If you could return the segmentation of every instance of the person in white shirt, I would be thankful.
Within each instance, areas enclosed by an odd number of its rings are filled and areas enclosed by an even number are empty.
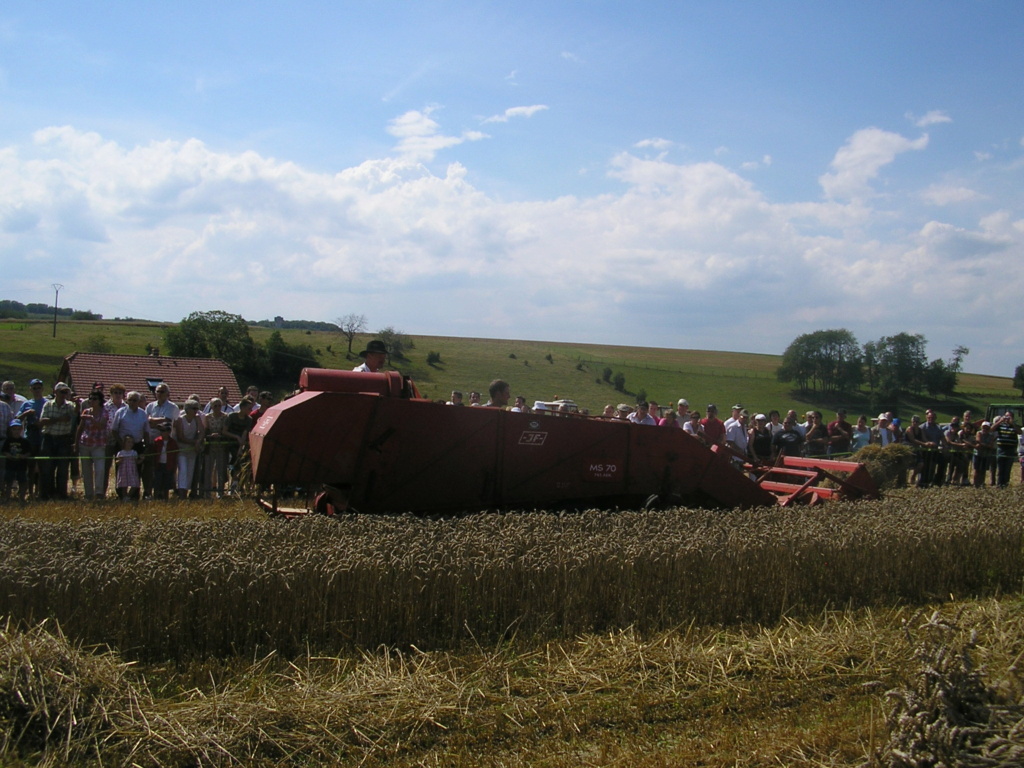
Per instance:
[[[649,403],[645,401],[641,401],[637,405],[636,409],[627,416],[628,420],[636,424],[651,425],[658,425],[657,420],[652,417],[649,412]]]
[[[176,465],[176,456],[168,457],[165,454],[171,436],[172,424],[180,417],[180,410],[177,405],[169,400],[169,386],[163,382],[156,386],[154,393],[157,399],[147,404],[145,410],[148,421],[149,437],[143,463],[143,483],[145,497],[158,496],[162,499],[166,499],[171,483],[170,479],[158,489],[155,480],[158,462],[167,465],[169,477],[173,478],[173,469]],[[159,452],[154,449],[156,445],[155,440],[158,436],[162,438]]]
[[[684,398],[680,398],[677,402],[676,415],[677,413],[677,423],[680,428],[685,428],[685,425],[690,422],[689,413],[689,402]]]
[[[367,348],[358,354],[365,361],[353,369],[354,372],[377,372],[382,368],[386,361],[388,354],[386,345],[381,340],[372,340],[367,344]]]
[[[746,457],[749,438],[747,427],[747,423],[748,413],[741,408],[735,417],[731,418],[726,429],[726,445],[731,448],[737,455],[735,460],[742,461],[741,457]]]
[[[724,421],[724,426],[727,431],[732,426],[739,421],[740,414],[743,410],[742,404],[735,404],[732,408],[732,412],[730,418]]]
[[[227,399],[229,392],[228,388],[225,386],[221,386],[218,391],[218,395],[217,397],[221,403],[221,413],[228,414],[235,412],[235,407],[230,405]],[[210,414],[212,410],[212,397],[211,401],[207,403],[203,410],[204,416]]]

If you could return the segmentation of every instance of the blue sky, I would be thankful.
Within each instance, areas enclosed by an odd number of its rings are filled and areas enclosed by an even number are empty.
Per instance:
[[[470,2],[126,3],[12,3],[0,8],[0,299],[51,301],[51,283],[62,282],[61,304],[114,315],[176,321],[194,310],[221,309],[253,320],[276,316],[331,321],[352,311],[411,333],[534,339],[781,353],[799,333],[845,326],[862,342],[905,331],[926,335],[929,357],[948,357],[956,345],[968,346],[967,370],[1008,376],[1023,359],[1024,240],[1024,4],[1014,1],[820,3],[822,2]]]

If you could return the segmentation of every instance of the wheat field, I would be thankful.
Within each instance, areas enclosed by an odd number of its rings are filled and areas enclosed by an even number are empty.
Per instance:
[[[24,626],[55,619],[69,637],[91,644],[102,644],[139,660],[182,659],[275,652],[287,657],[312,651],[334,653],[383,645],[433,650],[519,638],[558,638],[630,627],[646,633],[686,625],[768,623],[829,608],[910,604],[1019,591],[1023,575],[1024,489],[1014,486],[1007,490],[954,488],[893,492],[882,502],[834,504],[813,508],[724,511],[694,510],[482,514],[448,519],[389,516],[310,517],[298,520],[263,519],[247,512],[204,515],[202,505],[113,506],[83,513],[9,514],[0,525],[0,614]]]

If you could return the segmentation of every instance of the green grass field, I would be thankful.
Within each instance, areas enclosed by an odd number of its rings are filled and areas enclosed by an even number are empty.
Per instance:
[[[943,420],[968,408],[981,413],[989,402],[1014,401],[1020,397],[1010,378],[963,374],[957,395],[951,398],[911,399],[898,403],[878,402],[865,392],[838,402],[804,398],[774,377],[781,357],[761,354],[550,342],[443,337],[413,335],[414,347],[405,360],[395,361],[395,367],[414,378],[423,396],[446,400],[452,389],[485,391],[490,381],[499,377],[511,383],[513,395],[523,394],[529,402],[567,396],[594,413],[610,403],[633,402],[640,391],[664,406],[684,397],[700,411],[713,401],[724,413],[736,401],[755,411],[817,408],[827,415],[838,405],[844,405],[854,414],[874,415],[887,408],[906,415],[934,406]],[[16,381],[19,391],[25,391],[28,379],[37,376],[52,382],[64,357],[78,351],[103,351],[120,354],[145,354],[147,345],[164,348],[164,324],[135,321],[59,321],[55,339],[51,321],[0,321],[0,377]],[[347,369],[359,362],[346,356],[347,343],[341,335],[318,331],[284,330],[281,335],[289,343],[311,345],[323,367]],[[601,378],[605,367],[625,376],[625,392],[619,392]],[[261,344],[273,330],[252,326],[249,333]],[[426,364],[428,352],[439,352],[442,363],[433,366]],[[372,336],[358,337],[352,349],[359,350]],[[241,387],[260,382],[239,381]]]

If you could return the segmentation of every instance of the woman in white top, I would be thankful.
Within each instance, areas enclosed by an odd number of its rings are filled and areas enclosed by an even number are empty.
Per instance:
[[[705,441],[704,430],[701,420],[701,416],[699,411],[691,411],[688,415],[688,419],[683,425],[683,430],[703,442]]]
[[[184,403],[184,408],[180,416],[173,422],[173,432],[178,448],[177,496],[181,499],[186,498],[192,485],[197,456],[202,449],[205,432],[203,420],[199,412],[199,402],[195,400],[189,400]]]

